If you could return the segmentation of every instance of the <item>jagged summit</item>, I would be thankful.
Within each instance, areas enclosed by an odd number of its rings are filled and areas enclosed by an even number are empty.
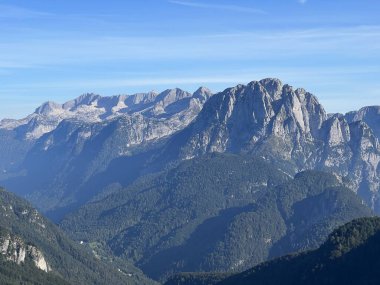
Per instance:
[[[19,120],[2,120],[0,123],[0,129],[5,129],[10,130],[22,127],[27,130],[24,137],[32,140],[40,138],[44,134],[52,131],[64,120],[69,120],[82,121],[88,123],[94,123],[112,119],[120,116],[124,116],[136,114],[141,114],[148,117],[168,117],[186,110],[191,110],[191,119],[198,113],[206,100],[212,95],[211,91],[204,88],[195,92],[194,94],[176,88],[174,89],[168,89],[160,93],[153,92],[143,93],[138,93],[131,95],[102,96],[92,93],[87,93],[82,95],[77,98],[61,104],[53,102],[46,102],[36,109],[34,113],[23,119]],[[187,123],[190,119],[186,119]]]
[[[212,95],[213,94],[211,90],[206,87],[201,86],[193,93],[193,97],[196,98],[206,99],[206,100],[210,98]]]
[[[43,104],[35,110],[36,115],[37,114],[44,115],[48,115],[56,111],[57,110],[62,110],[62,105],[59,104],[51,101],[49,101]]]
[[[281,80],[274,78],[268,78],[260,80],[260,84],[265,88],[270,95],[270,96],[276,100],[281,96],[283,84],[281,81]]]
[[[316,97],[302,89],[294,89],[288,85],[284,85],[277,79],[266,79],[259,81],[253,81],[245,85],[238,85],[215,95],[206,104],[194,124],[194,128],[197,132],[195,141],[199,136],[203,137],[199,143],[194,141],[189,144],[195,144],[194,152],[223,151],[243,148],[259,141],[269,135],[273,135],[286,139],[290,139],[289,134],[296,134],[300,137],[309,138],[315,137],[327,117],[324,108],[318,101]]]

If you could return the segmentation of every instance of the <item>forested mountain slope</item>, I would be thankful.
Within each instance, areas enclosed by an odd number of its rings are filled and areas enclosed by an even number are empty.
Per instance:
[[[380,276],[379,268],[380,264],[380,218],[363,218],[351,222],[339,228],[330,234],[326,242],[317,250],[296,255],[283,257],[260,265],[254,268],[226,279],[218,284],[222,285],[237,284],[245,285],[246,284],[264,284],[268,285],[275,284],[290,284],[294,285],[301,284],[316,284],[320,285],[335,284],[354,284],[361,285],[378,284]]]
[[[125,261],[124,267],[117,268],[118,263],[113,264],[99,259],[85,246],[71,240],[56,226],[47,220],[26,202],[10,193],[0,188],[0,224],[1,232],[0,237],[1,259],[2,267],[0,271],[0,277],[10,282],[15,276],[33,284],[56,284],[78,284],[143,284],[153,284],[139,270]],[[33,283],[41,279],[41,283]],[[19,282],[16,278],[13,282]],[[18,277],[17,272],[22,276]]]
[[[88,204],[65,219],[60,225],[73,237],[94,242],[105,243],[115,255],[131,260],[147,274],[154,278],[162,280],[174,272],[187,271],[227,271],[244,269],[271,258],[292,252],[318,247],[335,227],[357,217],[372,215],[371,210],[349,189],[344,187],[337,177],[322,172],[308,171],[298,174],[293,180],[261,158],[248,158],[235,155],[219,154],[214,153],[196,159],[185,161],[175,168],[156,175],[141,178],[134,184],[127,188]]]

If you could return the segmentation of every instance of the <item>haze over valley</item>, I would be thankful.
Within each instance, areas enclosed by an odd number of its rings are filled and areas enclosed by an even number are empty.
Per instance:
[[[220,285],[335,284],[372,285],[379,283],[380,189],[380,41],[379,2],[374,0],[344,1],[286,0],[254,1],[238,0],[54,1],[40,0],[18,1],[2,0],[0,4],[0,230],[0,284],[15,285],[126,285]]]

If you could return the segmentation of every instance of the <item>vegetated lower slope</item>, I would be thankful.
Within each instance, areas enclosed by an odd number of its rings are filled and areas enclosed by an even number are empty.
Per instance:
[[[36,274],[36,279],[30,277],[29,281],[34,281],[41,277],[50,280],[55,280],[53,276],[56,275],[67,281],[63,282],[56,278],[58,284],[86,284],[149,284],[153,283],[143,276],[141,272],[131,265],[125,262],[123,267],[117,267],[111,263],[107,263],[96,258],[87,247],[71,240],[56,226],[42,216],[32,207],[27,202],[0,188],[0,227],[3,229],[1,234],[2,246],[6,251],[3,255],[12,259],[16,258],[20,265],[7,263],[3,269],[4,275],[11,281],[14,275],[9,275],[9,269],[16,268],[14,272],[20,272],[20,278],[27,277],[28,273],[33,271],[28,258],[23,261],[24,256],[23,252],[29,253],[26,249],[31,248],[35,252],[39,252],[35,255],[44,258],[48,265],[49,276],[40,274]],[[7,248],[12,252],[8,254]],[[35,270],[40,270],[36,266]]]
[[[168,279],[164,284],[165,285],[211,285],[216,284],[224,280],[232,274],[230,273],[207,273],[199,272],[201,273],[189,272],[185,272],[181,273],[175,274]]]
[[[28,285],[71,285],[59,276],[53,273],[47,273],[37,268],[32,261],[28,260],[26,262],[19,265],[13,262],[7,260],[0,254],[0,284],[5,285],[21,285],[19,284]]]
[[[225,231],[224,224],[232,220],[241,213],[265,191],[268,186],[287,181],[289,177],[260,159],[245,158],[240,156],[220,154],[212,154],[197,159],[185,161],[177,167],[157,175],[144,177],[129,187],[119,191],[103,199],[88,204],[62,222],[61,226],[75,238],[92,241],[105,241],[115,254],[133,260],[153,276],[157,277],[168,271],[181,269],[186,267],[212,269],[211,263],[218,260],[218,256],[212,257],[216,244],[218,236]],[[177,258],[186,259],[186,263],[182,265],[176,261]],[[204,230],[212,230],[205,235]]]
[[[380,276],[379,265],[380,267],[380,218],[364,218],[355,220],[339,228],[330,234],[326,242],[317,250],[296,255],[287,256],[262,264],[244,272],[230,277],[217,284],[224,285],[237,284],[242,285],[249,284],[266,285],[289,284],[296,285],[300,284],[321,285],[345,284],[360,285],[371,285],[379,284]],[[191,283],[177,283],[180,284],[193,284]]]
[[[186,161],[174,168],[155,176],[142,178],[131,186],[112,194],[105,198],[88,204],[64,220],[61,225],[72,237],[106,244],[115,255],[132,260],[150,277],[163,280],[173,273],[187,271],[238,271],[274,257],[300,250],[315,248],[323,242],[332,229],[354,218],[372,215],[371,211],[350,189],[343,187],[341,182],[333,175],[320,172],[309,171],[298,174],[293,180],[262,159],[215,153]]]

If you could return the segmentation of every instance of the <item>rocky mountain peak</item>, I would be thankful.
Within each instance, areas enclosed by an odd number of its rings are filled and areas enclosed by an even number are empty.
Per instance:
[[[280,99],[282,92],[283,84],[279,79],[273,78],[268,78],[260,80],[260,84],[262,85],[271,97],[275,100],[276,100]]]
[[[66,102],[63,106],[64,109],[70,110],[77,107],[81,105],[90,105],[95,101],[100,99],[101,97],[102,96],[92,93],[86,93],[73,100]]]
[[[156,102],[161,102],[162,105],[165,106],[169,105],[179,100],[192,96],[192,94],[183,90],[178,88],[173,88],[175,89],[168,89],[159,94],[156,98]]]
[[[299,145],[301,139],[315,139],[327,116],[322,106],[314,96],[303,89],[294,89],[289,85],[283,85],[279,79],[266,79],[259,81],[253,81],[245,85],[237,85],[213,96],[206,104],[195,122],[194,129],[198,130],[195,140],[199,140],[199,135],[202,141],[189,143],[197,145],[196,149],[204,151],[218,151],[251,149],[258,143],[271,136],[287,140],[292,144]],[[191,154],[186,154],[185,157],[191,157]],[[199,130],[202,130],[200,135]]]
[[[147,93],[138,93],[133,95],[127,96],[126,97],[125,102],[127,106],[137,105],[142,104],[148,104],[154,102],[159,93],[155,92],[156,91],[151,91]]]
[[[211,90],[206,87],[202,87],[204,86],[200,87],[193,93],[193,97],[196,98],[203,100],[205,100],[209,99],[212,95],[213,94]]]
[[[62,111],[62,105],[59,104],[54,102],[49,101],[43,104],[35,110],[35,113],[38,114],[47,116],[58,111]]]

